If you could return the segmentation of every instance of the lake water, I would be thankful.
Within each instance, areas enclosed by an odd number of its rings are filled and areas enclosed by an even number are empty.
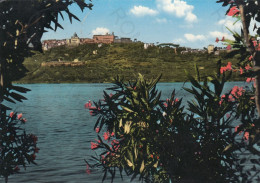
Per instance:
[[[36,158],[37,165],[30,165],[25,172],[22,168],[20,173],[9,177],[9,183],[97,183],[101,182],[103,173],[99,170],[93,170],[90,175],[85,173],[86,167],[84,159],[89,159],[93,152],[90,148],[90,142],[96,138],[96,133],[92,130],[97,118],[90,116],[89,112],[84,108],[84,104],[89,100],[96,101],[102,98],[104,89],[112,86],[112,84],[27,84],[22,86],[33,90],[26,94],[28,101],[14,105],[14,111],[23,113],[23,116],[28,119],[25,125],[27,133],[32,133],[38,135],[38,146],[40,150]],[[157,88],[162,91],[162,99],[169,98],[174,87],[178,97],[184,98],[184,102],[188,100],[190,95],[182,89],[184,83],[160,83]],[[225,90],[229,90],[236,85],[240,86],[246,84],[243,82],[233,82],[227,84]],[[123,181],[119,178],[114,180],[117,183],[131,182],[126,177]],[[190,83],[186,83],[184,87],[189,87]],[[4,181],[0,177],[0,182]]]

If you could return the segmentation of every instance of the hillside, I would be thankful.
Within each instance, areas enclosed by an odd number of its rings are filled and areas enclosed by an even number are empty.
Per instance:
[[[161,74],[162,74],[161,82],[174,82],[185,81],[186,77],[184,73],[184,69],[192,73],[194,72],[194,64],[196,64],[200,69],[202,76],[206,74],[212,74],[216,67],[216,63],[220,58],[224,64],[230,61],[235,64],[238,60],[236,57],[231,59],[225,59],[225,54],[218,56],[199,53],[180,54],[182,48],[177,49],[177,54],[174,53],[174,50],[168,47],[162,48],[154,46],[145,50],[142,43],[134,43],[130,44],[119,44],[103,45],[99,48],[97,44],[86,44],[71,48],[62,46],[62,47],[53,48],[43,53],[37,53],[33,56],[25,60],[24,64],[28,70],[27,76],[16,82],[21,83],[64,83],[85,82],[92,83],[111,82],[116,75],[124,76],[126,79],[130,79],[139,72],[149,78],[153,78]],[[85,62],[85,64],[80,66],[41,66],[42,62],[61,61],[71,62],[76,59]],[[92,53],[97,50],[97,54]],[[240,78],[234,78],[234,80],[238,80]]]

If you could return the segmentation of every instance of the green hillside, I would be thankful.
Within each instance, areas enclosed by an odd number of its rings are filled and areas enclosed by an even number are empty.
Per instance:
[[[76,47],[69,48],[64,46],[51,49],[43,53],[37,53],[33,56],[25,60],[24,64],[28,70],[27,76],[16,82],[21,83],[58,83],[85,82],[92,83],[111,82],[116,75],[123,76],[127,79],[131,79],[135,74],[140,73],[146,76],[146,78],[153,78],[161,74],[162,74],[161,82],[177,82],[186,80],[186,76],[184,73],[184,69],[192,73],[194,72],[194,64],[196,64],[200,69],[202,76],[206,74],[212,74],[216,67],[216,62],[221,58],[223,63],[231,62],[235,64],[238,60],[236,57],[231,59],[225,59],[225,54],[218,56],[199,53],[185,54],[186,55],[179,54],[184,48],[177,48],[177,54],[174,53],[174,49],[167,47],[161,48],[154,46],[145,50],[142,43],[133,43],[131,44],[119,44],[103,45],[99,48],[97,44],[87,44]],[[83,66],[48,66],[42,67],[41,62],[59,61],[57,60],[73,62],[74,58],[87,63]],[[97,49],[97,54],[92,53]],[[238,81],[238,77],[233,79]]]

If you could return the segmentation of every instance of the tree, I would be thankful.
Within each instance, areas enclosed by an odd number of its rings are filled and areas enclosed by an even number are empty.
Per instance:
[[[91,3],[87,3],[83,0],[16,0],[2,0],[0,3],[0,83],[0,124],[1,140],[0,175],[5,177],[6,183],[10,174],[16,173],[19,165],[26,166],[26,159],[28,163],[34,163],[36,149],[36,137],[33,135],[27,135],[23,129],[19,127],[20,122],[25,122],[25,120],[19,118],[17,113],[11,112],[9,116],[8,112],[12,109],[5,104],[9,102],[13,103],[20,102],[27,99],[19,93],[25,93],[29,91],[28,89],[22,87],[14,86],[12,82],[19,79],[25,75],[27,71],[23,64],[24,58],[33,55],[33,51],[42,51],[41,44],[41,38],[46,29],[51,29],[55,31],[58,27],[63,28],[59,23],[58,19],[60,16],[63,20],[63,14],[67,14],[71,23],[73,19],[79,20],[75,15],[70,12],[69,6],[76,3],[82,11],[87,8],[91,9],[92,5]]]
[[[218,3],[222,3],[222,6],[229,6],[229,10],[228,8],[226,15],[237,16],[239,16],[242,24],[241,36],[240,34],[241,40],[240,49],[243,53],[244,52],[248,51],[251,56],[252,54],[252,59],[254,67],[253,70],[252,76],[255,76],[256,82],[255,80],[256,86],[255,97],[257,109],[258,109],[258,113],[260,116],[260,61],[260,51],[258,48],[258,44],[254,44],[253,39],[254,41],[255,36],[251,34],[251,36],[249,30],[250,24],[255,23],[254,24],[254,29],[257,30],[257,34],[260,35],[260,27],[257,27],[256,23],[257,22],[260,23],[260,1],[258,0],[232,0],[234,1],[226,0],[220,0],[216,2]],[[253,20],[257,21],[254,23]]]
[[[251,69],[244,69],[248,71],[242,75],[250,78],[254,77],[255,93],[255,102],[259,117],[260,113],[260,48],[260,44],[257,38],[260,34],[260,27],[257,27],[257,22],[260,23],[260,0],[236,0],[232,1],[224,0],[220,0],[216,3],[222,3],[222,6],[230,6],[226,13],[228,16],[232,16],[242,23],[241,33],[232,32],[235,40],[232,44],[234,48],[237,48],[237,50],[230,54],[232,55],[240,53],[241,57],[240,62],[240,70],[246,67]],[[260,130],[260,124],[258,118],[257,127],[252,136],[251,146],[248,147],[252,153],[260,155],[259,149],[255,148],[254,149],[254,145],[259,144]],[[254,30],[256,30],[257,35],[253,35],[253,32],[250,33],[249,30],[251,24],[254,24]],[[250,67],[251,64],[252,68]]]

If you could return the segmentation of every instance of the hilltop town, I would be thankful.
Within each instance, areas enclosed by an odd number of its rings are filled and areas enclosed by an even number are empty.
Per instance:
[[[79,38],[76,32],[71,38],[67,39],[58,40],[54,39],[48,40],[44,40],[42,43],[42,49],[45,51],[49,50],[49,49],[61,46],[65,46],[72,47],[81,45],[86,44],[99,44],[99,48],[100,47],[104,44],[121,43],[133,43],[140,42],[142,41],[137,41],[137,39],[131,40],[131,38],[123,37],[119,38],[119,37],[114,35],[113,31],[112,34],[107,33],[104,35],[95,35],[94,34],[92,38]],[[214,53],[215,55],[219,55],[219,53],[224,52],[227,50],[229,51],[233,48],[230,45],[226,47],[216,47],[213,45],[208,45],[208,47],[203,49],[193,49],[186,47],[181,47],[184,48],[181,52],[181,54],[194,53],[203,53],[208,52],[209,54]],[[176,53],[176,48],[179,48],[180,46],[179,44],[169,43],[162,43],[157,45],[157,46],[162,47],[169,47],[173,48],[175,53]],[[151,46],[155,46],[155,44],[153,43],[143,43],[144,45],[144,49],[146,49]]]
[[[79,38],[76,32],[70,39],[55,40],[57,39],[48,40],[44,40],[42,43],[42,47],[45,51],[55,47],[66,45],[67,46],[78,46],[84,44],[102,44],[121,43],[132,43],[133,41],[130,39],[132,38],[124,38],[126,37],[119,38],[119,37],[114,35],[114,33],[110,34],[108,33],[104,35],[93,35],[93,38]],[[134,42],[138,42],[137,41],[135,38]]]

